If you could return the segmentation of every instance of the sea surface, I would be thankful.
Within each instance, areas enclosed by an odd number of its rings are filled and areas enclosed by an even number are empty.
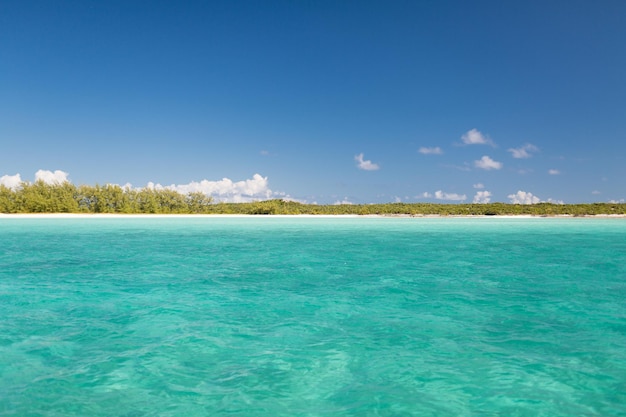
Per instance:
[[[0,416],[184,416],[626,416],[626,219],[496,218],[260,217],[118,218],[0,218]]]

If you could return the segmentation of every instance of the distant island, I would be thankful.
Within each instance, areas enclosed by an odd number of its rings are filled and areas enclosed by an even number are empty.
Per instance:
[[[138,214],[224,214],[255,215],[370,215],[407,216],[476,216],[505,215],[564,216],[626,215],[626,203],[602,203],[568,204],[541,203],[528,205],[501,203],[458,204],[414,203],[358,204],[319,205],[302,203],[277,199],[242,203],[215,202],[211,197],[199,192],[183,194],[167,189],[154,189],[146,188],[138,190],[125,188],[115,185],[77,186],[68,182],[57,184],[49,184],[42,181],[31,183],[26,182],[15,188],[9,188],[0,184],[0,213],[8,214],[31,213]]]

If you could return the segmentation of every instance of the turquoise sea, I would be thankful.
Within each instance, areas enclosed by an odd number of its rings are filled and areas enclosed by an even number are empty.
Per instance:
[[[263,217],[117,218],[0,218],[0,416],[460,416],[626,416],[626,219],[500,218],[378,218]]]

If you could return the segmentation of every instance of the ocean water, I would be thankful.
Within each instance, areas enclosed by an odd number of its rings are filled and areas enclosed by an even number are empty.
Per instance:
[[[551,416],[626,416],[626,219],[452,218],[193,217],[181,218],[0,219],[0,416]]]

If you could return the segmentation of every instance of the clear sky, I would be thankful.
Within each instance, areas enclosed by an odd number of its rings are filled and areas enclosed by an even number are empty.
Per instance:
[[[1,0],[0,5],[0,183],[66,178],[76,184],[131,184],[135,187],[159,184],[182,190],[204,190],[225,201],[281,197],[312,203],[547,201],[570,203],[622,201],[626,198],[626,1],[533,0],[521,1],[177,1]]]

